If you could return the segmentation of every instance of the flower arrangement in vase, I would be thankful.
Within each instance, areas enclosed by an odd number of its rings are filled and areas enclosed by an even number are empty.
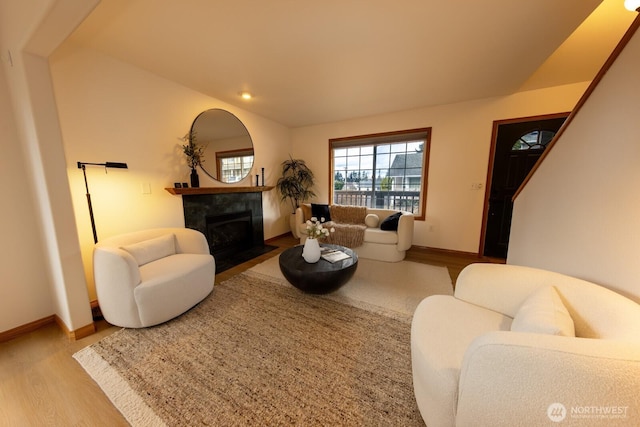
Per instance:
[[[311,219],[306,221],[306,229],[308,238],[316,239],[326,237],[328,237],[330,233],[335,232],[335,230],[333,227],[329,228],[324,227],[323,224],[326,219],[322,217],[319,221],[316,217],[312,217]]]
[[[302,255],[306,262],[311,263],[315,263],[320,259],[321,253],[318,239],[328,237],[330,233],[335,232],[334,227],[326,228],[323,224],[325,221],[324,217],[319,219],[313,217],[306,222],[307,226],[306,228],[307,234],[307,238],[304,245]]]

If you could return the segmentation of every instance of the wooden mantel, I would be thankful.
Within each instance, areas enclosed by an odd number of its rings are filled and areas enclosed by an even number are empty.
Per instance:
[[[264,192],[272,190],[274,186],[254,186],[250,187],[218,187],[174,188],[165,188],[165,190],[174,195],[192,195],[215,194],[243,193]]]

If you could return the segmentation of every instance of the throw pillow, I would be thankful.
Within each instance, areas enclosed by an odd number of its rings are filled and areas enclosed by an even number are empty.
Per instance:
[[[397,213],[391,215],[383,220],[380,224],[380,228],[381,230],[390,231],[397,231],[398,227],[399,220],[402,214],[401,212],[397,212]]]
[[[575,337],[575,330],[574,323],[568,311],[562,302],[554,286],[549,286],[541,288],[529,296],[522,304],[515,316],[511,326],[511,331],[536,333]]]
[[[316,217],[319,222],[323,217],[325,222],[331,221],[331,219],[329,205],[325,204],[315,204],[311,203],[311,209],[312,217]]]
[[[367,207],[363,206],[339,205],[330,205],[331,217],[333,222],[344,224],[356,224],[364,226],[366,229],[365,220],[367,213]]]
[[[175,245],[175,238],[174,234],[168,234],[162,236],[122,247],[121,248],[132,255],[138,264],[140,266],[165,257],[176,254]]]
[[[374,214],[367,214],[365,218],[365,225],[370,228],[375,228],[377,227],[379,223],[379,219],[378,215]]]

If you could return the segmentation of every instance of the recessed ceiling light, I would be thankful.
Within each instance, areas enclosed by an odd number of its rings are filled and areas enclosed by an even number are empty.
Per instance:
[[[240,93],[240,95],[243,99],[248,100],[252,99],[252,94],[246,91],[244,91]]]

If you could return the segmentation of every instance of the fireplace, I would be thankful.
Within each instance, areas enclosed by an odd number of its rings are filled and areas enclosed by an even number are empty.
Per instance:
[[[216,261],[216,273],[221,272],[274,249],[276,247],[264,244],[263,216],[262,205],[262,194],[259,190],[254,192],[237,192],[206,194],[182,194],[185,222],[185,226],[200,231],[206,236],[210,250]]]
[[[206,234],[211,254],[215,257],[220,257],[231,256],[238,252],[249,249],[253,246],[252,229],[252,214],[250,210],[240,212],[206,217]]]

